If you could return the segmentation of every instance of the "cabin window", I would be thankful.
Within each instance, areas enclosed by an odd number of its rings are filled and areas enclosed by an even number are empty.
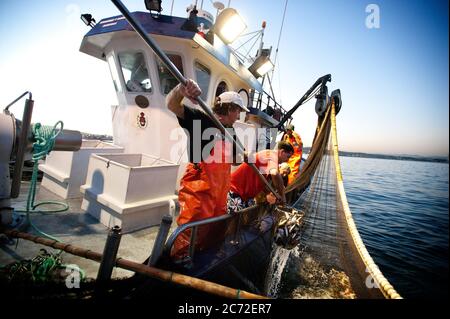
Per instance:
[[[241,97],[243,101],[243,103],[245,107],[249,107],[249,102],[250,100],[249,95],[246,89],[240,89],[238,92]]]
[[[202,91],[201,97],[203,101],[206,101],[208,95],[210,79],[211,79],[211,71],[206,67],[198,62],[195,62],[194,67],[196,75],[197,82],[200,87]]]
[[[118,55],[121,68],[125,84],[128,92],[144,92],[148,93],[152,92],[152,88],[150,79],[145,60],[143,53],[139,52],[125,52]]]
[[[216,97],[225,92],[229,91],[228,86],[226,83],[227,82],[221,81],[218,85],[217,90],[216,88],[216,93],[215,95]]]
[[[169,93],[179,82],[164,65],[158,57],[156,60],[162,93],[165,95]],[[184,74],[182,61],[181,56],[173,54],[166,54],[172,62],[182,74]]]
[[[113,55],[109,55],[107,59],[108,64],[113,81],[114,87],[116,92],[122,92],[122,86],[120,81],[119,76],[115,63]]]

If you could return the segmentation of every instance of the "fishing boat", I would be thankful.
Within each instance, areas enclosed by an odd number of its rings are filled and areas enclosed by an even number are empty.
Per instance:
[[[189,5],[186,18],[161,14],[161,1],[145,1],[147,11],[130,13],[120,1],[112,0],[122,14],[102,19],[97,24],[91,14],[83,14],[81,18],[91,28],[81,41],[80,51],[108,65],[119,104],[111,107],[113,133],[112,142],[82,140],[79,131],[54,130],[45,136],[55,145],[38,165],[44,176],[40,185],[45,193],[70,202],[82,213],[94,219],[110,231],[102,254],[93,255],[86,251],[82,253],[59,243],[11,229],[15,198],[19,197],[23,162],[31,153],[30,142],[38,139],[38,131],[30,129],[33,99],[27,92],[5,108],[1,118],[3,146],[2,169],[6,171],[9,161],[16,163],[11,178],[4,178],[1,204],[4,233],[9,236],[23,238],[101,262],[97,281],[104,282],[110,278],[113,267],[123,267],[139,274],[125,280],[131,288],[124,294],[128,298],[174,293],[169,281],[214,294],[231,297],[266,296],[276,249],[302,250],[311,256],[320,251],[326,254],[315,258],[346,274],[350,297],[399,298],[398,294],[376,266],[360,238],[347,203],[340,170],[336,128],[336,117],[342,106],[341,92],[337,89],[328,94],[329,74],[317,79],[296,104],[288,110],[278,103],[264,87],[271,79],[269,75],[274,65],[271,61],[271,48],[265,48],[262,40],[265,24],[259,32],[261,40],[256,54],[250,59],[243,59],[232,45],[233,39],[240,34],[245,23],[235,10],[216,1],[216,16],[198,7],[197,3]],[[316,99],[317,126],[312,147],[297,179],[287,187],[289,207],[261,204],[232,215],[226,215],[176,226],[173,222],[178,212],[177,195],[179,182],[187,164],[186,139],[175,117],[165,106],[166,95],[180,82],[185,83],[187,77],[197,81],[202,90],[199,106],[186,101],[187,105],[200,108],[211,116],[210,106],[218,95],[229,90],[238,92],[250,112],[242,114],[235,126],[238,146],[250,152],[274,147],[279,136],[298,108],[312,98]],[[126,262],[116,259],[122,234],[131,234],[151,227],[155,228],[153,249],[144,262]],[[195,233],[204,226],[221,225],[225,232],[211,249],[196,252]],[[170,252],[176,238],[187,229],[193,230],[188,257],[180,261],[171,260]],[[16,120],[8,108],[28,94],[23,121]],[[313,231],[325,213],[328,217],[324,223],[323,230],[333,235],[336,241],[327,243]]]

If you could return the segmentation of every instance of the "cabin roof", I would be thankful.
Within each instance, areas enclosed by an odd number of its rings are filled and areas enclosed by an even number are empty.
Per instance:
[[[136,18],[148,34],[174,37],[194,41],[214,58],[237,74],[240,78],[258,91],[262,93],[262,85],[257,80],[243,64],[237,60],[226,45],[222,45],[220,49],[213,46],[195,32],[183,30],[182,27],[188,19],[179,17],[161,15],[157,18],[153,18],[151,14],[147,12],[134,12],[130,14]],[[115,16],[103,19],[98,23],[85,35],[81,44],[80,51],[103,60],[105,60],[104,49],[115,34],[128,31],[135,32],[133,28],[122,15]],[[234,63],[230,63],[232,58]],[[204,19],[199,17],[199,20]]]
[[[161,35],[174,36],[182,38],[191,39],[194,37],[195,33],[190,31],[182,30],[181,27],[187,19],[184,18],[161,15],[157,18],[152,18],[150,13],[144,12],[133,12],[132,16],[137,19],[147,32],[148,33]],[[103,19],[92,28],[86,35],[85,37],[112,32],[125,31],[135,31],[122,14],[108,18]]]

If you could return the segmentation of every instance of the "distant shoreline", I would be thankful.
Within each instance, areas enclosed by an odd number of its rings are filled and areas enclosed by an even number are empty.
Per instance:
[[[365,158],[388,159],[394,160],[413,161],[430,162],[441,163],[449,163],[449,158],[442,157],[424,156],[402,155],[394,155],[376,154],[357,152],[353,152],[339,151],[339,155],[343,157],[356,157]],[[305,153],[309,153],[310,147],[305,147],[304,150]]]

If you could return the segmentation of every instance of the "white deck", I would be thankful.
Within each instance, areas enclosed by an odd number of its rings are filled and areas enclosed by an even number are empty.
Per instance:
[[[108,228],[103,225],[97,220],[81,210],[81,198],[76,199],[70,199],[66,201],[71,209],[65,212],[48,214],[33,214],[31,218],[33,223],[43,231],[58,238],[65,243],[72,244],[78,247],[102,253],[104,248],[108,232]],[[158,225],[143,230],[123,235],[121,240],[118,257],[141,263],[150,255],[158,230]],[[20,239],[16,248],[17,239],[10,243],[5,244],[5,238],[2,237],[0,247],[0,265],[5,265],[20,260],[34,258],[42,248],[50,252],[56,252],[51,248]],[[68,253],[63,253],[62,257],[65,264],[76,264],[85,271],[87,277],[96,278],[98,270],[100,264]],[[11,201],[15,209],[21,209],[25,207],[30,182],[22,182],[20,197]],[[65,201],[63,199],[39,186],[35,203],[47,200]],[[113,278],[128,277],[134,273],[123,269],[115,268],[112,275]],[[41,209],[51,209],[51,205],[45,206]],[[29,228],[30,234],[39,235]],[[172,225],[172,230],[176,228],[175,220]]]

